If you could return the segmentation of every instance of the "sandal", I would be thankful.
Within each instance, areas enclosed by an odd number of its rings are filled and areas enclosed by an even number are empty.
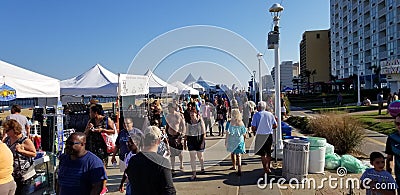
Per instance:
[[[196,180],[196,176],[193,176],[189,178],[189,181],[195,181]]]
[[[234,167],[232,167],[228,170],[236,170],[236,168]]]
[[[202,170],[198,173],[202,174],[205,174],[205,170],[203,169],[200,169]]]

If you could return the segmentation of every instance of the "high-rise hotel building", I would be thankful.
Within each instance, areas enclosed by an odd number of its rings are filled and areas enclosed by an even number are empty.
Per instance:
[[[381,74],[385,75],[388,83],[393,92],[397,92],[400,87],[400,65],[399,61],[400,57],[400,0],[330,0],[331,52],[331,74],[339,79],[347,78],[352,75],[360,72],[362,84],[363,88],[370,88],[374,87],[373,81],[375,77],[373,67],[381,67]]]

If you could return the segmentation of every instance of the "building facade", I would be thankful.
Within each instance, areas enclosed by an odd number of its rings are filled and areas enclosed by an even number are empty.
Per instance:
[[[316,31],[307,31],[303,33],[302,39],[300,43],[300,76],[302,80],[303,84],[302,90],[310,90],[311,86],[314,88],[317,87],[320,89],[322,84],[329,82],[330,78],[330,62],[331,64],[330,55],[330,30],[318,30]]]
[[[281,86],[281,90],[287,88],[285,87],[293,88],[293,69],[294,65],[292,61],[283,61],[280,65],[280,76]],[[275,81],[275,67],[273,67],[271,73],[274,83]]]
[[[398,66],[395,62],[400,59],[400,0],[330,0],[331,40],[331,69],[332,75],[340,79],[347,78],[354,74],[357,75],[360,71],[361,82],[361,86],[365,88],[373,88],[377,86],[376,80],[381,80],[383,76],[377,76],[379,72],[379,68],[381,68],[381,75],[390,74],[391,85],[392,91],[397,91],[399,87],[400,76],[397,75],[396,71],[387,71]]]

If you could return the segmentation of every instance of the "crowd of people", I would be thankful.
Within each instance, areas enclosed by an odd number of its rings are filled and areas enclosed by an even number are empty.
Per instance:
[[[119,189],[121,193],[132,194],[177,194],[172,179],[176,174],[176,156],[179,161],[179,170],[183,172],[183,150],[188,150],[190,159],[191,175],[187,180],[192,181],[197,181],[197,174],[205,174],[204,157],[207,136],[214,136],[213,125],[218,125],[218,136],[225,140],[226,149],[231,155],[232,166],[230,169],[235,171],[239,177],[242,173],[242,166],[241,157],[246,151],[245,139],[251,136],[255,136],[254,153],[260,157],[263,170],[265,174],[271,173],[270,161],[274,130],[277,128],[277,119],[270,111],[268,103],[260,100],[257,105],[245,97],[237,96],[230,101],[217,96],[213,102],[206,99],[174,100],[167,105],[167,110],[163,110],[162,104],[157,100],[150,104],[150,123],[148,127],[143,129],[136,128],[133,118],[125,117],[121,130],[117,130],[113,120],[104,115],[101,105],[95,104],[90,106],[90,119],[84,132],[76,132],[70,135],[65,143],[65,152],[59,158],[59,164],[57,172],[58,177],[56,188],[58,194],[104,194],[108,191],[106,182],[108,178],[106,170],[109,154],[113,164],[119,164],[119,170],[123,176],[120,183]],[[36,149],[29,137],[29,130],[23,117],[19,114],[22,109],[18,106],[12,107],[10,116],[3,124],[5,135],[0,135],[0,156],[6,160],[0,161],[0,194],[26,194],[29,181],[28,175],[33,163],[33,159],[36,155]],[[391,161],[395,160],[394,167],[397,184],[400,177],[400,116],[396,116],[395,122],[398,132],[389,136],[386,146],[386,171],[391,173]],[[376,168],[367,170],[361,179],[374,175],[387,174],[382,172],[383,155],[379,153],[371,153],[371,163]],[[103,134],[117,134],[114,150],[110,152]]]

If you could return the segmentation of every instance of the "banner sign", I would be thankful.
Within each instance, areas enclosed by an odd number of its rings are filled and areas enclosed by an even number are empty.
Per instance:
[[[148,81],[149,77],[147,76],[141,75],[121,74],[120,75],[120,82],[119,80],[120,94],[122,96],[142,95],[150,93],[149,92],[149,83]]]
[[[5,84],[3,84],[0,89],[0,101],[10,101],[16,99],[16,90],[9,86]]]

